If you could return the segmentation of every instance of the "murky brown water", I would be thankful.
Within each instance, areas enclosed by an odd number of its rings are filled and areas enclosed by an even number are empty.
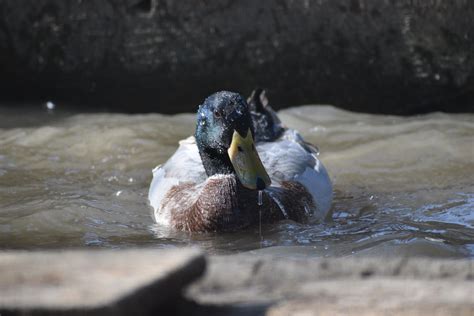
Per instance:
[[[316,225],[304,225],[288,222],[263,227],[261,242],[258,227],[237,233],[193,235],[168,231],[153,223],[147,199],[152,167],[165,161],[176,149],[177,142],[194,131],[194,114],[170,116],[159,115],[79,114],[46,111],[42,106],[35,110],[9,110],[0,107],[0,249],[24,249],[78,247],[104,247],[109,248],[139,246],[162,248],[196,244],[212,253],[248,251],[286,256],[393,255],[422,255],[448,257],[474,257],[474,114],[433,114],[407,118],[349,113],[330,107],[305,106],[283,111],[279,115],[288,126],[299,129],[307,140],[317,144],[322,152],[320,157],[331,175],[336,192],[332,220]]]

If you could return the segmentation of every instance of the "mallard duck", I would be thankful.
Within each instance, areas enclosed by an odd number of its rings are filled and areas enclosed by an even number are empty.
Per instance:
[[[332,186],[327,172],[317,157],[317,149],[304,141],[298,132],[283,126],[275,113],[267,103],[264,92],[259,90],[254,92],[247,102],[237,93],[223,91],[215,93],[208,97],[198,109],[195,135],[179,142],[179,147],[164,165],[156,167],[153,171],[153,178],[149,191],[149,201],[154,210],[154,216],[157,223],[183,231],[198,232],[223,231],[233,230],[261,223],[269,223],[285,219],[306,223],[310,218],[323,219],[330,209],[332,198]]]

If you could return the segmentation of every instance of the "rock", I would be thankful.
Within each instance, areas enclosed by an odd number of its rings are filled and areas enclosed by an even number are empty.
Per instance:
[[[399,314],[408,315],[471,315],[474,310],[474,278],[471,260],[443,260],[412,258],[366,258],[294,259],[266,255],[244,254],[208,257],[209,267],[204,278],[194,284],[182,295],[187,285],[203,273],[205,264],[204,256],[199,251],[186,249],[166,250],[65,251],[31,252],[12,251],[0,253],[0,315],[18,314],[25,315],[35,314],[136,315],[237,315],[361,315]]]
[[[408,114],[439,110],[454,112],[473,111],[474,83],[474,2],[468,0],[452,1],[384,1],[370,0],[298,1],[288,0],[207,2],[158,0],[63,1],[59,0],[39,0],[35,1],[3,0],[0,5],[0,100],[55,102],[59,106],[65,103],[134,112],[194,112],[204,97],[217,90],[228,89],[247,94],[256,86],[266,87],[275,108],[306,103],[332,104],[351,110],[382,113]]]
[[[203,255],[197,250],[178,250],[72,251],[30,252],[9,251],[0,253],[0,314],[9,313],[25,315],[42,313],[49,314],[73,314],[116,315],[121,314],[126,315],[150,313],[180,300],[181,293],[184,287],[204,273],[205,263]]]
[[[473,296],[472,283],[447,281],[435,281],[379,279],[366,281],[356,280],[322,281],[306,284],[298,291],[298,295],[305,298],[292,299],[271,307],[267,312],[267,316],[300,315],[348,315],[444,315],[473,316],[474,309]]]
[[[255,311],[264,306],[267,315],[379,315],[383,314],[398,315],[470,315],[474,312],[474,290],[472,260],[440,260],[416,258],[353,258],[307,259],[277,258],[273,256],[234,255],[210,257],[208,272],[205,278],[190,287],[187,296],[203,304],[215,304],[219,306],[253,306]]]

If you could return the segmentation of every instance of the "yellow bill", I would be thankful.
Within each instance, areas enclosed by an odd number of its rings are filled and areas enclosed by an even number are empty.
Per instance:
[[[234,131],[231,144],[228,150],[228,154],[231,162],[238,177],[243,186],[250,189],[255,189],[262,190],[271,185],[271,180],[264,167],[256,150],[250,129],[249,129],[245,137],[243,137],[236,131]]]

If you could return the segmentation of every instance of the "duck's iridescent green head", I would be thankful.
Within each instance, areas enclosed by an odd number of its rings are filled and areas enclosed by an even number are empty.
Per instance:
[[[204,167],[208,176],[219,174],[231,174],[235,172],[243,186],[252,189],[263,189],[270,184],[270,179],[261,162],[253,142],[254,134],[250,112],[246,101],[237,93],[222,91],[209,96],[199,108],[197,115],[197,122],[195,136]]]
[[[199,108],[197,114],[197,122],[195,135],[198,146],[202,146],[202,149],[213,150],[220,152],[226,152],[230,144],[234,130],[238,131],[242,136],[249,128],[253,132],[250,113],[246,101],[237,93],[222,91],[213,94],[207,98]]]

